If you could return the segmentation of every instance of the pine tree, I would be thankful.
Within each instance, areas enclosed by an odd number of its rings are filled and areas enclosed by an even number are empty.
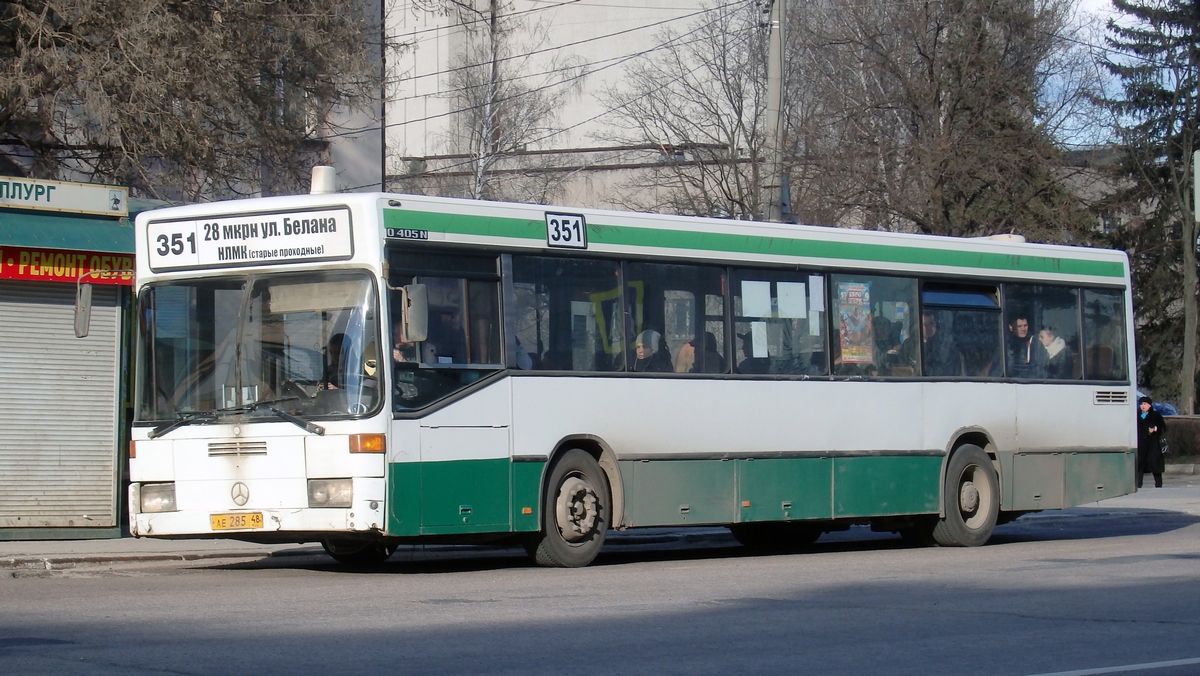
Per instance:
[[[1119,79],[1123,97],[1108,102],[1117,116],[1125,156],[1119,167],[1128,186],[1118,197],[1140,213],[1120,237],[1132,260],[1135,290],[1134,301],[1138,322],[1141,381],[1149,386],[1178,387],[1181,413],[1190,414],[1195,409],[1197,357],[1197,311],[1196,226],[1192,202],[1193,150],[1197,149],[1200,114],[1197,87],[1200,76],[1200,6],[1193,0],[1114,0],[1114,5],[1124,16],[1108,21],[1108,46],[1120,56],[1107,59],[1106,68]]]

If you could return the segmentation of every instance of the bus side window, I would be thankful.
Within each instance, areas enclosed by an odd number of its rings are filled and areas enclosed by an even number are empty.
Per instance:
[[[692,265],[645,263],[627,264],[626,294],[629,307],[631,343],[627,361],[630,370],[639,371],[689,373],[726,373],[724,299],[724,270],[716,267]],[[661,342],[650,356],[644,344],[639,354],[638,340],[653,342],[654,333],[661,333]]]
[[[824,375],[829,371],[826,351],[824,277],[810,273],[754,270],[735,270],[733,275],[734,357],[736,372],[749,374],[772,373],[798,375]]]
[[[1002,354],[1000,338],[1001,317],[998,286],[963,284],[929,281],[922,285],[922,334],[925,377],[944,377],[992,378],[1002,376]]]
[[[1125,313],[1122,290],[1082,289],[1083,311],[1083,336],[1084,342],[1083,377],[1092,380],[1127,380],[1126,357]]]
[[[917,307],[917,280],[912,278],[859,275],[830,275],[831,319],[835,329],[831,337],[834,375],[877,377],[909,377],[918,372],[921,356],[919,331],[913,318]]]
[[[528,364],[533,370],[618,371],[624,369],[624,316],[621,311],[620,264],[612,261],[514,255],[512,259],[513,307],[509,316],[513,324],[506,329],[528,358]]]
[[[1076,288],[1044,285],[1009,284],[1005,286],[1007,360],[1009,376],[1055,380],[1069,380],[1082,378],[1083,371],[1079,317],[1079,292]]]

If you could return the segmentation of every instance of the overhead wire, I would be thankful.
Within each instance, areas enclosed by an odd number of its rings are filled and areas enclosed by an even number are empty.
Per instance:
[[[519,80],[551,75],[556,73],[584,69],[580,75],[517,94],[512,97],[493,102],[501,102],[569,83],[629,60],[623,57],[614,57],[581,65],[569,65],[546,71],[518,76],[509,80]],[[533,55],[596,41],[716,11],[737,5],[742,2],[730,2],[711,8],[633,28],[550,47],[519,55],[504,57],[500,61],[526,58]],[[1058,33],[1047,32],[1048,35],[1101,52],[1126,54],[1118,50],[1094,44]],[[454,67],[405,79],[406,83],[423,78],[435,77],[482,66],[487,64],[481,63]],[[437,119],[458,112],[466,112],[480,106],[474,106],[463,109],[385,125],[384,128]],[[329,138],[370,132],[379,129],[378,124],[367,127],[335,133],[322,138]],[[387,99],[389,103],[400,102],[422,98],[422,94]],[[522,14],[541,9],[554,8],[573,3],[564,2],[524,11],[517,13]],[[635,58],[669,46],[669,43],[633,54]],[[900,0],[886,4],[893,5],[917,4],[926,0]],[[588,70],[587,68],[608,61],[614,62],[604,66]],[[695,29],[683,35],[695,33]]]
[[[512,96],[492,101],[493,105],[534,93],[560,87],[587,76],[673,46],[680,40],[704,29],[716,21],[718,17],[654,47],[622,57],[614,57],[583,64],[583,68],[610,61],[606,65],[583,72],[571,78],[519,93]],[[729,2],[718,6],[646,25],[550,47],[518,56],[506,57],[502,60],[509,60],[587,43],[685,19],[731,7],[742,2]],[[482,107],[487,103],[423,117],[332,134],[322,138],[353,135],[436,119]],[[1152,59],[1106,46],[1095,44],[1057,32],[1045,31],[1047,35],[1106,54],[1115,54],[1150,62]],[[531,140],[527,143],[537,143],[593,122],[651,94],[646,92],[614,108],[605,110],[589,118]],[[474,163],[474,158],[444,166],[427,173],[432,174],[447,172]],[[481,63],[456,67],[417,77],[431,77],[486,65]],[[523,79],[581,68],[577,65],[511,78]],[[568,4],[593,5],[573,0],[524,11],[520,14],[560,7]],[[701,65],[673,78],[665,84],[672,84],[694,73]],[[921,4],[927,0],[900,0],[888,4],[898,5]],[[388,101],[404,101],[421,97],[407,96]],[[356,190],[374,185],[366,184],[347,189]],[[695,40],[682,44],[692,44]]]
[[[718,11],[737,5],[742,4],[745,0],[735,0],[715,7],[700,10],[688,14],[592,37],[571,42],[558,44],[517,55],[508,56],[497,59],[496,63],[502,63],[589,43],[648,29]],[[422,79],[441,76],[490,64],[490,61],[473,64],[466,64],[415,76],[405,79],[405,81],[416,81]]]
[[[621,57],[603,66],[582,72],[565,79],[487,102],[455,109],[418,118],[412,118],[397,122],[371,126],[323,135],[318,140],[350,136],[437,119],[478,109],[486,106],[499,104],[526,96],[564,86],[594,74],[645,56],[658,51],[678,46],[682,40],[710,26],[721,18],[717,17],[653,47]],[[406,97],[398,99],[389,99],[388,102],[408,100],[415,97]],[[574,70],[570,67],[564,67],[561,71]],[[693,44],[695,40],[681,44]],[[725,7],[737,3],[728,3]]]
[[[481,18],[462,21],[446,26],[436,26],[392,35],[384,36],[386,40],[396,40],[418,35],[445,30],[451,28],[468,27],[474,24],[487,22],[491,19],[481,14]],[[559,8],[566,5],[577,4],[584,5],[580,0],[566,0],[553,4],[505,14],[503,18],[510,18]]]
[[[557,135],[590,123],[651,95],[655,93],[654,91],[647,91],[627,101],[616,107],[605,110],[589,118],[531,140],[528,143],[538,143]],[[448,172],[471,164],[477,160],[474,158],[469,158],[426,173],[430,175]],[[693,74],[705,65],[698,63],[695,67],[672,78],[664,83],[663,86],[674,84]],[[374,183],[347,188],[346,191],[353,191],[372,186]]]

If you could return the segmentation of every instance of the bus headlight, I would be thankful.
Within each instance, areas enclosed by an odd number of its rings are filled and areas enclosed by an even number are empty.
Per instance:
[[[309,479],[308,486],[309,508],[347,508],[351,507],[353,495],[353,484],[351,479]]]
[[[149,483],[140,485],[140,502],[141,512],[161,512],[176,511],[175,484],[171,483]]]

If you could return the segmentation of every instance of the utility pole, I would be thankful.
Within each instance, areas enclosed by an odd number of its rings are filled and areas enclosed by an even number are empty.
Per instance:
[[[767,92],[766,131],[768,139],[766,169],[762,181],[765,205],[764,216],[767,221],[778,222],[782,220],[783,126],[782,106],[784,23],[786,0],[767,0],[771,3],[769,23],[770,30],[767,62]]]
[[[1183,240],[1181,245],[1184,268],[1183,273],[1185,294],[1184,299],[1184,322],[1183,351],[1181,369],[1180,411],[1183,415],[1196,413],[1197,333],[1197,249],[1200,214],[1200,183],[1197,179],[1200,151],[1193,151],[1191,170],[1193,181],[1193,193],[1192,214],[1184,214]]]
[[[387,30],[387,1],[381,0],[380,5],[380,105],[380,162],[381,172],[380,191],[386,193],[388,189],[387,174],[388,166],[387,143],[387,102],[389,93],[387,81],[388,76],[387,65],[387,47],[388,43]]]

